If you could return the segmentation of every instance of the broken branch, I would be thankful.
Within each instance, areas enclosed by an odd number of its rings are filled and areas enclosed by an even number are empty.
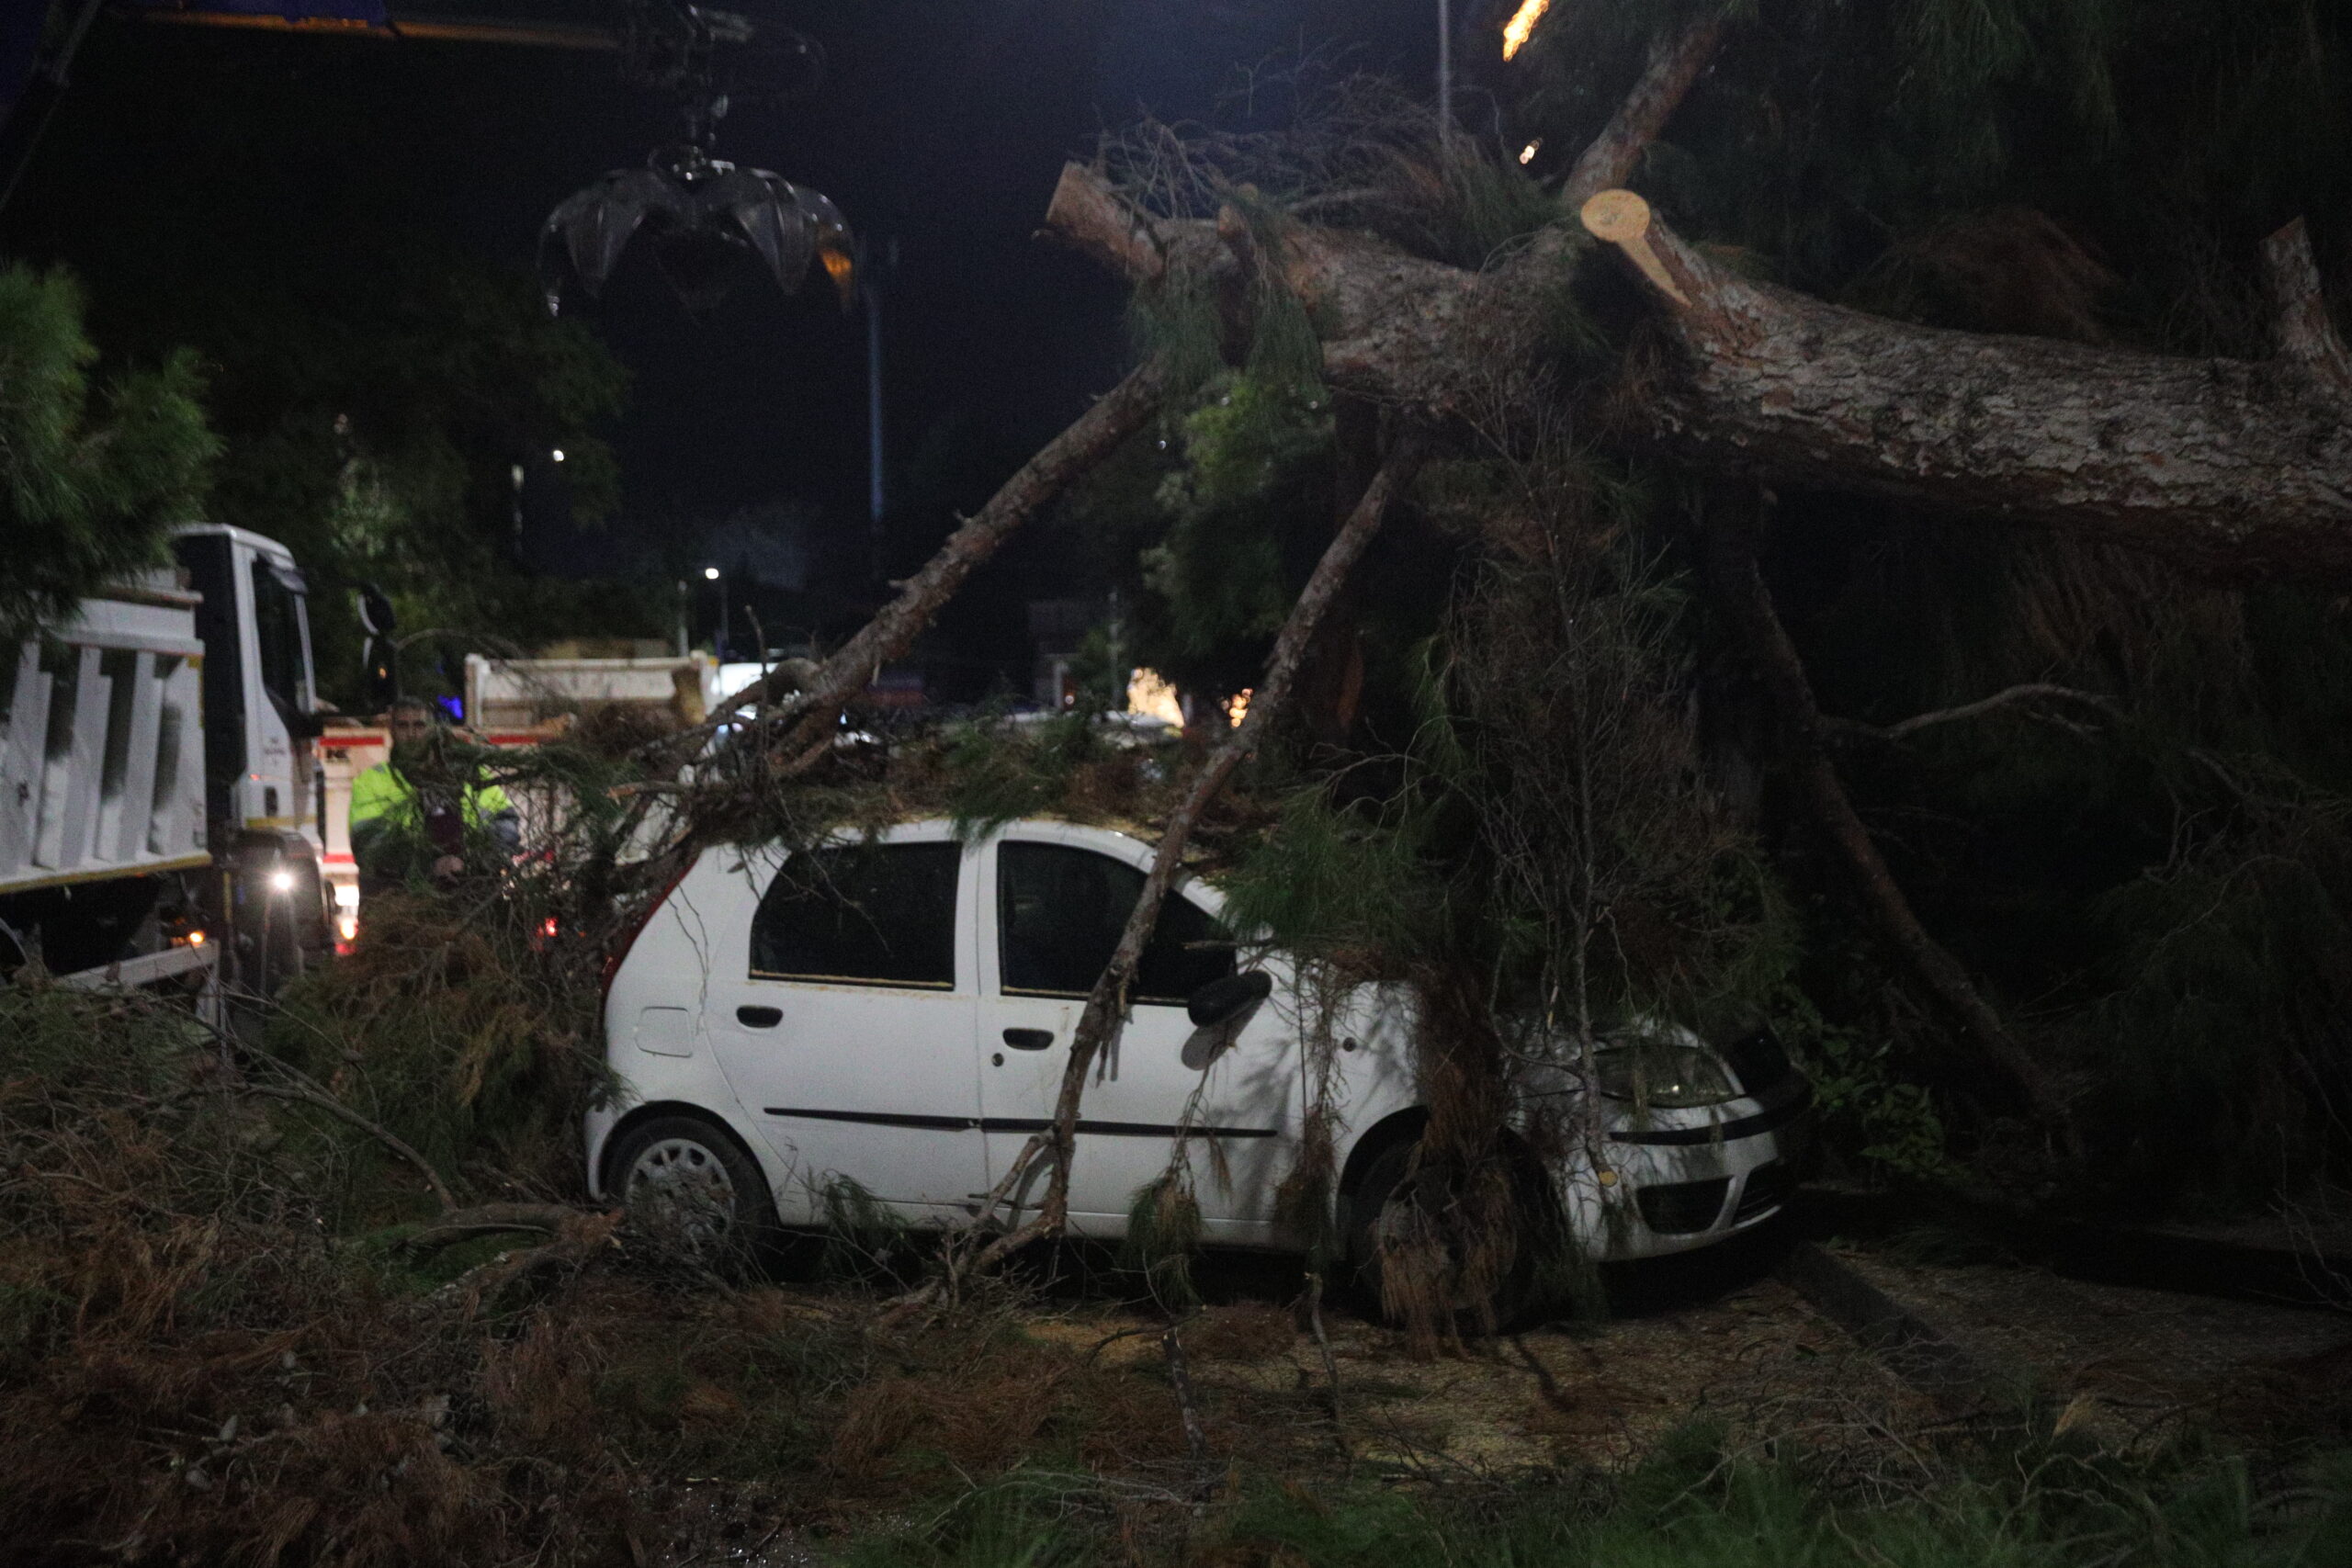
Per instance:
[[[1078,1117],[1087,1077],[1099,1055],[1114,1046],[1125,1020],[1128,992],[1194,826],[1285,705],[1306,651],[1326,610],[1384,520],[1394,500],[1419,470],[1427,441],[1418,429],[1402,434],[1325,552],[1279,634],[1265,673],[1241,724],[1231,730],[1202,766],[1179,806],[1170,813],[1145,885],[1111,959],[1088,998],[1066,1062],[1049,1142],[1043,1134],[1032,1139],[999,1190],[1011,1192],[1035,1159],[1049,1151],[1053,1161],[1046,1195],[1035,1217],[992,1242],[973,1262],[973,1271],[986,1270],[1035,1240],[1061,1232],[1066,1217]]]
[[[1781,622],[1756,559],[1757,506],[1734,504],[1710,507],[1703,532],[1711,588],[1744,646],[1777,712],[1792,783],[1821,835],[1836,852],[1882,940],[1924,989],[1943,1006],[1986,1064],[2001,1076],[2038,1121],[2070,1138],[2065,1108],[2041,1066],[2013,1037],[1955,959],[1924,929],[1847,795],[1825,746],[1825,725],[1800,656]]]
[[[2352,356],[2330,319],[2304,220],[2299,216],[2262,241],[2262,254],[2277,313],[2275,327],[2278,350],[2282,359],[2341,391],[2352,391]]]
[[[1621,242],[1628,264],[1660,299],[1680,363],[1645,398],[1646,439],[1656,447],[1722,472],[1894,498],[1941,509],[2069,526],[2094,537],[2179,558],[2232,575],[2352,575],[2352,381],[2338,381],[2324,317],[2312,318],[2317,283],[2290,232],[2275,237],[2274,265],[2297,306],[2280,330],[2312,357],[2256,362],[2154,355],[2041,338],[1953,332],[1872,316],[1743,277],[1710,260],[1654,218],[1638,235],[1667,275],[1664,284]]]
[[[1645,73],[1603,129],[1579,155],[1562,188],[1563,204],[1573,210],[1597,192],[1626,183],[1652,142],[1713,59],[1724,29],[1721,16],[1710,16],[1691,22],[1678,34],[1655,39]]]
[[[1888,726],[1874,726],[1854,720],[1824,716],[1825,725],[1838,731],[1869,737],[1893,742],[1934,726],[1968,719],[2018,703],[2037,701],[2068,702],[2112,714],[2114,704],[2103,695],[2050,683],[2028,682],[2011,686],[1971,703],[1920,714]]]
[[[420,1172],[445,1211],[456,1210],[454,1197],[437,1172],[418,1151],[392,1133],[322,1090],[305,1083],[287,1086],[247,1083],[237,1086],[244,1092],[306,1104],[324,1111],[373,1136]],[[281,1064],[273,1064],[287,1072],[294,1071]]]
[[[655,743],[673,756],[690,756],[743,705],[776,701],[792,727],[780,743],[792,756],[783,772],[797,773],[827,753],[831,728],[839,711],[870,684],[884,664],[904,653],[973,570],[989,559],[1017,528],[1145,424],[1159,406],[1166,376],[1159,359],[1140,366],[1021,467],[978,511],[961,524],[920,571],[844,645],[812,671],[798,660],[782,662],[759,682],[728,698],[709,722]]]

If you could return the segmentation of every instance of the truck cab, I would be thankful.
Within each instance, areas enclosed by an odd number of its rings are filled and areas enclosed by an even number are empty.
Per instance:
[[[312,744],[322,729],[308,625],[306,582],[289,549],[262,536],[226,525],[198,524],[174,529],[171,547],[198,596],[197,630],[204,648],[202,670],[206,810],[218,886],[210,893],[235,943],[234,959],[249,989],[268,990],[322,947],[329,925],[319,861],[325,838],[323,781]]]

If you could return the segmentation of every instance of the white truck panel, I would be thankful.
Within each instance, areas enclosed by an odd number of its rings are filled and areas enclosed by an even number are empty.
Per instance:
[[[195,596],[155,582],[127,589],[122,597],[88,600],[47,639],[29,639],[17,648],[5,729],[0,729],[0,894],[93,877],[182,868],[205,859],[199,671],[203,649],[194,632]]]

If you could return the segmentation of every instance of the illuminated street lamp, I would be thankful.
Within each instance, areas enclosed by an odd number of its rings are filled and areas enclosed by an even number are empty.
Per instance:
[[[705,566],[703,573],[705,580],[716,585],[718,601],[718,620],[715,637],[715,653],[721,661],[725,661],[729,649],[729,618],[727,595],[720,569],[715,565]]]

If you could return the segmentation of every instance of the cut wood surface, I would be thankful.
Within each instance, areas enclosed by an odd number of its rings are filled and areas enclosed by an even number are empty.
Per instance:
[[[2255,361],[2172,356],[2048,339],[1946,331],[1873,316],[1742,277],[1705,257],[1662,221],[1652,221],[1645,238],[1690,302],[1678,305],[1629,258],[1653,291],[1681,354],[1644,410],[1650,439],[1702,467],[2073,528],[2114,543],[2174,556],[2233,576],[2307,571],[2352,576],[2352,406],[2343,384],[2309,369],[2343,355],[2323,315],[2299,309],[2290,342],[2308,344],[2311,357]]]
[[[1950,513],[2071,529],[2234,579],[2306,574],[2352,578],[2352,359],[2329,323],[2306,237],[2292,224],[2267,242],[2264,254],[2279,303],[2280,355],[2268,361],[2184,356],[2033,337],[1941,330],[1851,310],[1741,276],[1707,257],[1663,221],[1652,221],[1639,243],[1656,253],[1662,276],[1646,276],[1672,351],[1648,375],[1610,395],[1608,439],[1714,472],[1901,499]],[[1574,262],[1580,233],[1564,206],[1563,218],[1485,274],[1411,255],[1370,232],[1294,220],[1282,231],[1279,273],[1317,322],[1327,378],[1341,392],[1439,417],[1453,412],[1540,291]],[[1139,285],[1188,267],[1232,266],[1210,220],[1148,218],[1125,201],[1100,171],[1073,164],[1063,172],[1048,228]],[[1603,175],[1623,178],[1713,57],[1713,23],[1659,46],[1643,80],[1570,177],[1572,198]]]

